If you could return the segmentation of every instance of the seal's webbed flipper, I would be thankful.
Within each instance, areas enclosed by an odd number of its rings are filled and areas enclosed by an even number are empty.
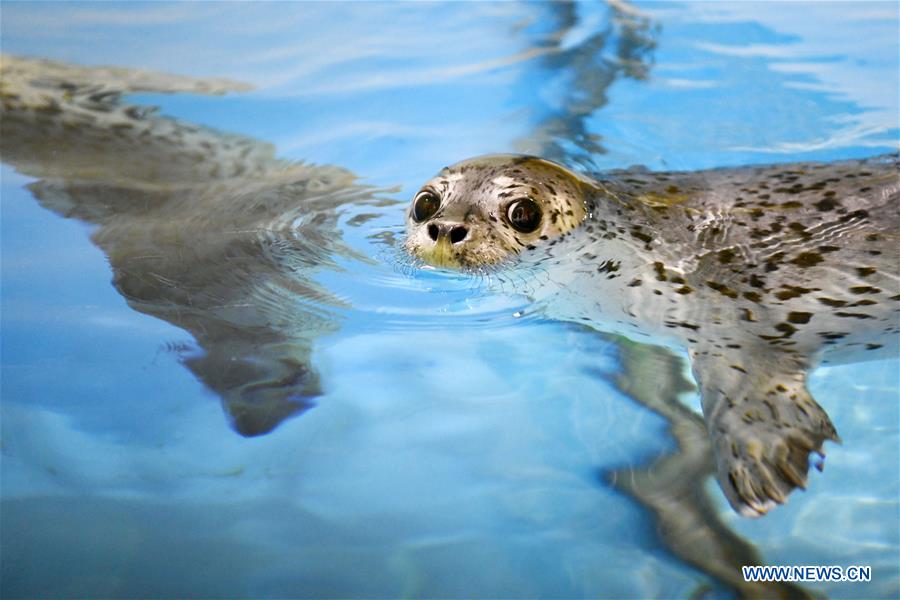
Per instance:
[[[619,469],[609,474],[612,485],[633,497],[652,514],[656,521],[656,534],[667,549],[675,556],[734,589],[739,598],[800,598],[812,600],[815,596],[791,582],[744,581],[742,566],[766,564],[757,548],[730,528],[722,519],[704,482],[715,471],[711,445],[704,420],[680,400],[680,394],[694,390],[692,383],[686,379],[681,357],[662,347],[638,343],[616,336],[622,372],[613,380],[617,388],[628,397],[664,418],[676,443],[675,449],[642,466]]]
[[[805,488],[811,451],[824,455],[822,446],[825,440],[839,441],[836,431],[828,416],[812,397],[806,386],[807,364],[797,356],[779,352],[753,354],[746,348],[742,351],[699,346],[691,349],[694,374],[700,384],[704,414],[715,454],[717,475],[720,484],[732,507],[744,516],[760,516],[784,501],[795,487]]]

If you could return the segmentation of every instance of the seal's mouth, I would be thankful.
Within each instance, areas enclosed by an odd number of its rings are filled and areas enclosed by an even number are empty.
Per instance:
[[[442,237],[430,248],[418,248],[416,253],[422,260],[431,265],[438,267],[443,267],[457,269],[464,268],[464,264],[453,250],[451,244],[447,238]]]
[[[434,243],[424,243],[412,237],[408,237],[403,246],[407,253],[430,266],[463,271],[480,270],[493,267],[511,258],[511,253],[496,247],[487,247],[477,244],[473,246],[455,245],[448,239],[441,237]]]
[[[409,253],[431,266],[460,270],[465,268],[467,264],[461,260],[457,253],[453,249],[448,241],[443,240],[429,247],[425,247],[413,245],[407,245],[407,249]]]

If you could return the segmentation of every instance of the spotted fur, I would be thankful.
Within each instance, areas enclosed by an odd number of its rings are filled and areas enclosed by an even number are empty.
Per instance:
[[[784,500],[795,487],[806,487],[810,452],[822,453],[824,440],[838,440],[834,425],[806,388],[807,375],[819,362],[858,360],[897,352],[900,302],[900,183],[898,154],[858,161],[790,164],[692,172],[652,172],[636,169],[608,172],[591,179],[567,171],[546,161],[524,157],[498,156],[470,160],[444,170],[436,179],[448,209],[438,213],[446,228],[463,221],[470,233],[452,248],[452,260],[435,261],[422,231],[428,224],[409,221],[408,250],[427,261],[453,267],[495,263],[519,254],[521,262],[547,267],[548,282],[532,292],[548,315],[634,336],[653,336],[687,346],[701,391],[704,414],[716,455],[718,480],[732,506],[744,515],[760,515]],[[535,194],[545,204],[545,220],[552,224],[535,239],[522,239],[496,220],[506,185],[512,192]]]

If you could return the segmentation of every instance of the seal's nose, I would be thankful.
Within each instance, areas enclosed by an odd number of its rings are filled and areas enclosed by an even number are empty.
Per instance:
[[[433,241],[437,242],[442,237],[449,237],[451,244],[457,244],[466,239],[468,233],[468,229],[460,224],[452,223],[432,222],[427,228],[429,236]]]

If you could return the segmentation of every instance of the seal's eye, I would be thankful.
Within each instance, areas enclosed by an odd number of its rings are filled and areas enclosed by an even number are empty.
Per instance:
[[[540,225],[542,216],[540,207],[535,201],[529,198],[525,198],[515,201],[509,205],[507,212],[507,217],[511,225],[518,231],[524,233],[530,233],[535,231]]]
[[[412,214],[413,219],[417,222],[421,222],[430,218],[436,213],[440,206],[440,200],[433,192],[426,190],[422,190],[415,198],[413,203]]]

